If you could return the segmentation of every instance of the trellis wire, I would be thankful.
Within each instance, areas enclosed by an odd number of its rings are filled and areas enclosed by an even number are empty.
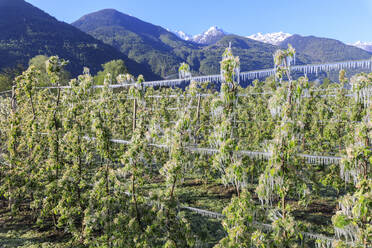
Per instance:
[[[212,219],[222,220],[226,218],[226,216],[220,213],[206,210],[188,206],[182,205],[178,205],[179,209],[187,210]],[[326,247],[331,247],[330,244],[335,241],[340,241],[342,240],[331,237],[326,236],[322,234],[313,233],[307,232],[301,232],[301,233],[304,237],[308,237],[309,239],[326,241],[328,246]],[[262,230],[270,231],[274,229],[271,224],[268,224],[255,221],[252,221],[252,224],[258,227]],[[346,244],[353,245],[354,245],[354,242],[346,242]],[[130,196],[133,195],[129,192],[125,192],[126,195]],[[150,206],[154,204],[153,200],[149,205],[151,205]]]
[[[312,155],[304,154],[298,154],[298,156],[306,160],[307,164],[319,164],[326,165],[335,164],[339,164],[341,160],[341,157],[333,156]],[[243,150],[239,151],[236,151],[237,154],[250,157],[250,158],[262,160],[267,160],[271,158],[272,154],[268,152]],[[184,147],[191,152],[203,154],[213,155],[219,152],[219,150],[214,148],[210,148],[190,147]],[[118,144],[122,144],[127,145],[131,144],[131,141],[124,140],[118,139],[110,139],[110,142]],[[168,145],[151,143],[147,145],[154,147],[165,149],[169,149]],[[83,137],[88,140],[95,141],[97,138],[86,136]],[[49,135],[46,133],[39,133],[42,135]]]
[[[180,206],[181,209],[185,209],[190,211],[195,212],[203,216],[204,216],[216,219],[221,219],[221,220],[225,218],[225,216],[224,215],[219,213],[196,208],[185,206]]]
[[[372,59],[368,59],[364,60],[356,60],[336,62],[332,62],[320,64],[313,64],[293,66],[289,70],[296,72],[301,72],[305,74],[314,73],[318,74],[321,71],[328,72],[334,70],[364,68],[372,70]],[[222,81],[221,75],[217,74],[215,75],[197,76],[195,77],[167,80],[150,81],[142,83],[142,86],[147,87],[173,87],[189,83],[193,81],[201,83],[206,82],[212,82],[217,83]],[[241,81],[248,80],[263,78],[273,75],[276,73],[275,69],[265,69],[261,70],[257,70],[242,72],[239,75]],[[135,83],[133,84],[127,83],[125,84],[114,84],[107,86],[110,88],[124,88],[134,86],[140,86]],[[49,86],[47,87],[37,87],[43,89],[68,89],[72,86]],[[103,88],[106,86],[100,85],[94,85],[93,88]]]
[[[319,164],[326,165],[335,164],[339,164],[341,160],[341,157],[333,156],[312,155],[304,154],[298,154],[298,156],[306,160],[307,164]],[[272,154],[268,152],[254,151],[243,150],[241,151],[236,151],[236,153],[240,155],[247,156],[254,159],[267,160],[271,158]],[[215,154],[219,152],[219,150],[214,148],[210,148],[190,147],[184,147],[191,152],[211,155]],[[110,139],[110,142],[118,144],[122,144],[127,145],[131,144],[131,141],[116,139]],[[162,144],[149,143],[148,145],[154,147],[164,149],[169,149],[169,146]],[[84,136],[85,139],[92,141],[97,140],[94,137]],[[46,133],[39,133],[42,135],[49,135]]]
[[[5,94],[3,95],[7,94],[11,94],[12,92],[12,90],[8,90],[0,92],[0,95],[2,95]]]
[[[301,72],[305,74],[312,73],[318,74],[321,70],[322,71],[328,72],[334,70],[351,69],[360,68],[364,68],[372,70],[372,61],[371,59],[367,59],[365,60],[359,60],[347,61],[335,62],[320,64],[314,64],[306,65],[292,66],[290,71]]]
[[[304,159],[307,163],[312,164],[321,164],[326,165],[335,164],[339,164],[341,160],[341,157],[331,156],[312,155],[302,154],[298,154],[298,156]],[[272,154],[268,152],[254,151],[243,150],[241,151],[236,151],[236,153],[240,155],[247,156],[254,159],[267,160],[271,158]],[[184,147],[191,152],[195,152],[196,153],[212,155],[217,153],[220,151],[217,149],[211,148],[189,147]],[[169,149],[168,145],[151,143],[147,145],[158,148]],[[131,144],[130,141],[114,139],[109,140],[114,143],[121,144]],[[96,138],[85,137],[92,140]]]
[[[321,156],[315,155],[299,154],[299,156],[303,158],[310,164],[321,164],[326,165],[335,164],[339,164],[341,160],[341,157],[331,156]]]
[[[291,71],[297,72],[301,72],[305,74],[315,73],[317,74],[321,71],[328,72],[334,70],[348,69],[363,68],[372,69],[372,59],[362,60],[345,61],[328,63],[320,64],[314,64],[294,66],[290,67]],[[212,75],[193,77],[186,79],[162,80],[158,81],[146,82],[144,84],[145,87],[160,87],[164,86],[171,87],[179,85],[193,81],[201,83],[206,82],[212,82],[217,83],[222,81],[221,75],[215,74],[217,75]],[[276,69],[264,69],[262,70],[257,70],[245,72],[241,72],[239,75],[239,79],[240,81],[257,79],[271,76],[276,73]]]
[[[188,211],[194,212],[200,215],[215,219],[221,220],[225,218],[226,218],[223,214],[215,212],[205,210],[192,207],[184,206],[180,206],[181,209],[190,210]],[[334,238],[325,236],[325,235],[315,233],[305,232],[301,232],[302,235],[311,239],[320,240],[322,240],[328,242],[341,241],[341,240]],[[273,229],[272,225],[259,222],[253,220],[252,224],[259,227],[261,229],[265,230],[270,231]],[[347,244],[351,245],[355,244],[352,242],[346,242]]]
[[[192,97],[194,96],[188,95],[151,95],[147,96],[143,96],[146,98],[155,98],[159,99],[164,98],[181,98]],[[256,95],[271,95],[275,93],[270,91],[271,92],[255,92],[240,94],[236,95],[239,97],[250,97]],[[35,87],[38,89],[71,89],[71,86],[49,86],[47,87]],[[319,95],[316,97],[324,98],[331,97],[335,97],[338,95],[334,94],[327,94],[323,95]],[[209,97],[215,95],[213,94],[198,94],[194,97],[201,97],[204,98]],[[326,89],[316,90],[310,89],[311,92],[324,91],[332,91],[335,93],[333,89]],[[124,86],[123,84],[118,84],[116,85],[111,85],[108,87],[113,88],[120,88]],[[349,97],[357,97],[357,93],[353,93],[351,94],[347,94],[344,96]],[[2,91],[4,92],[0,92],[0,96],[1,95],[11,94],[11,91]],[[309,98],[313,97],[308,94],[305,94],[301,97],[305,98]],[[104,87],[100,85],[96,85],[92,87],[95,88],[102,88]],[[133,97],[126,97],[125,99],[129,100],[133,100],[135,98]],[[372,88],[368,88],[368,92],[372,92]],[[134,84],[125,84],[125,86],[132,85]],[[366,98],[365,95],[364,98]]]

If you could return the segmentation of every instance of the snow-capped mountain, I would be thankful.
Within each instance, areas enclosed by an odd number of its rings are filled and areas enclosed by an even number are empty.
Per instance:
[[[180,38],[184,40],[191,41],[195,42],[196,43],[208,45],[216,43],[218,41],[226,35],[226,32],[220,28],[216,26],[212,26],[212,27],[208,29],[208,30],[201,34],[195,35],[193,36],[189,35],[182,31],[176,31],[172,32],[174,33]]]
[[[372,52],[372,42],[363,42],[359,41],[353,44],[350,45],[352,45],[367,51],[370,52]]]
[[[187,41],[192,40],[192,36],[185,33],[186,32],[180,31],[174,31],[173,33],[175,34],[180,38]]]
[[[282,32],[277,32],[275,33],[269,33],[265,34],[259,33],[248,36],[246,37],[248,38],[262,42],[271,44],[275,45],[279,45],[279,43],[283,41],[289,37],[292,36],[291,34]]]
[[[226,35],[226,32],[216,26],[212,26],[212,27],[208,29],[208,30],[201,34],[193,36],[192,40],[197,43],[202,44],[208,45],[216,43],[218,41]]]

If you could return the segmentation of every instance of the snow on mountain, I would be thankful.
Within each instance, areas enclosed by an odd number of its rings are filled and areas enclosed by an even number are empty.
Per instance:
[[[269,33],[265,34],[259,33],[248,36],[246,37],[248,38],[262,42],[271,44],[276,45],[283,41],[289,37],[292,36],[291,34],[282,32],[277,32],[275,33]]]
[[[220,28],[216,26],[212,26],[212,27],[208,29],[208,30],[201,34],[195,35],[193,36],[189,35],[182,31],[176,31],[172,33],[175,33],[180,38],[188,41],[192,41],[196,43],[202,44],[209,45],[213,44],[217,42],[227,34],[225,31]],[[284,40],[293,35],[286,33],[282,32],[279,32],[275,33],[269,33],[265,34],[259,33],[246,37],[248,38],[266,43],[271,43],[269,44],[277,45]]]
[[[192,36],[185,33],[186,32],[180,31],[174,31],[173,33],[175,34],[180,38],[187,41],[192,40]]]
[[[208,30],[201,34],[195,35],[193,36],[189,35],[182,31],[171,31],[175,34],[180,38],[187,41],[192,41],[196,43],[208,45],[216,43],[218,41],[226,35],[226,32],[216,26],[212,26],[212,27],[208,29]]]
[[[359,41],[353,44],[350,44],[356,47],[360,48],[369,52],[372,52],[372,42],[363,42]]]
[[[196,43],[208,45],[216,43],[218,41],[226,35],[226,32],[216,26],[212,26],[212,27],[208,29],[208,30],[201,34],[193,36],[192,41],[196,42]]]

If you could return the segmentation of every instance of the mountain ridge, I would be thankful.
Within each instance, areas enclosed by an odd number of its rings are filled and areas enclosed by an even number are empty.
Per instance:
[[[314,63],[322,62],[330,62],[347,60],[351,60],[366,59],[371,58],[372,54],[366,51],[356,47],[345,44],[338,40],[313,36],[303,36],[296,34],[289,37],[280,43],[279,47],[283,48],[287,48],[288,44],[290,44],[295,48],[297,52],[309,56]]]
[[[248,36],[246,37],[248,38],[267,43],[274,45],[278,45],[286,39],[293,35],[291,34],[282,32],[282,31],[278,32],[270,33],[262,34],[264,33],[259,33]]]
[[[357,41],[356,43],[350,44],[350,45],[360,48],[364,50],[372,53],[372,42],[367,42]]]
[[[179,66],[183,62],[189,63],[194,75],[214,74],[219,73],[219,64],[222,54],[231,41],[235,55],[241,57],[241,61],[247,62],[242,65],[242,70],[249,70],[260,69],[261,66],[268,68],[272,66],[272,54],[277,48],[271,45],[256,41],[240,36],[234,36],[225,35],[211,44],[198,44],[194,42],[181,39],[174,34],[165,29],[160,27],[161,31],[161,36],[158,31],[159,26],[153,25],[151,26],[154,31],[148,30],[145,32],[140,28],[135,29],[131,26],[134,21],[123,21],[131,17],[123,13],[118,16],[124,17],[122,21],[104,20],[118,17],[116,11],[109,15],[106,9],[102,12],[98,11],[87,15],[71,24],[96,38],[101,40],[106,43],[115,47],[125,54],[130,58],[142,63],[149,63],[154,73],[155,73],[166,79],[170,75],[177,75]],[[216,28],[210,28],[208,33],[221,32]],[[215,44],[223,43],[224,47]]]
[[[222,29],[216,26],[212,26],[206,31],[201,34],[195,35],[192,40],[198,44],[211,45],[217,42],[227,35],[227,33]]]
[[[322,38],[316,37],[308,38],[297,35],[292,35],[282,32],[275,33],[270,35],[277,41],[283,40],[277,46],[245,37],[226,33],[213,26],[203,34],[212,34],[220,32],[224,34],[207,44],[198,44],[194,41],[182,39],[170,31],[155,25],[147,23],[149,28],[146,32],[142,32],[140,27],[136,29],[128,26],[132,25],[133,21],[129,22],[122,21],[119,26],[115,24],[120,21],[114,21],[115,25],[106,25],[109,21],[102,19],[102,13],[99,11],[87,15],[73,24],[94,37],[117,48],[129,57],[141,63],[148,63],[154,72],[164,78],[170,78],[170,75],[177,75],[178,69],[181,62],[188,62],[194,75],[214,74],[219,72],[219,62],[224,49],[219,45],[224,43],[225,49],[231,41],[235,56],[240,56],[242,71],[273,68],[272,54],[279,48],[287,48],[288,43],[291,43],[297,51],[297,60],[298,64],[325,62],[333,62],[342,60],[370,58],[370,54],[356,47],[348,46],[342,42],[326,38]],[[302,43],[306,41],[311,50],[304,48]],[[127,19],[134,18],[125,14],[119,13]],[[86,26],[93,26],[97,29],[87,29]],[[107,18],[115,18],[117,11],[115,15]],[[160,28],[162,35],[158,36]],[[299,39],[303,39],[303,41],[298,42]],[[136,18],[135,21],[142,21]]]
[[[152,71],[156,74],[162,77],[172,74],[177,73],[179,65],[185,60],[182,54],[191,50],[197,48],[197,44],[180,39],[173,33],[161,27],[141,20],[123,13],[110,9],[106,9],[88,14],[76,21],[72,23],[72,25],[100,40],[107,44],[116,48],[130,58],[141,64],[148,64]],[[174,54],[176,50],[178,54]]]
[[[207,45],[211,45],[217,42],[225,36],[228,34],[222,29],[217,26],[211,26],[209,29],[200,34],[194,35],[193,36],[185,33],[186,32],[180,31],[171,31],[175,34],[180,38],[186,41],[190,41],[198,44]]]
[[[66,68],[74,76],[82,73],[84,67],[89,67],[92,73],[95,73],[102,69],[101,65],[109,61],[117,59],[123,59],[126,63],[127,67],[134,75],[143,74],[154,79],[158,77],[149,70],[146,70],[146,65],[140,65],[115,49],[72,26],[64,22],[59,21],[45,12],[39,9],[23,0],[0,0],[0,52],[2,59],[0,62],[0,68],[11,67],[20,64],[27,66],[30,59],[37,55],[44,55],[48,56],[57,55],[67,60],[70,62]]]

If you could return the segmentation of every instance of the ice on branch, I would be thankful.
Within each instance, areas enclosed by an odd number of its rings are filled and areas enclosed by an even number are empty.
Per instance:
[[[131,74],[121,74],[119,75],[118,75],[116,79],[119,84],[128,83],[134,83],[135,81],[134,75],[133,77]]]
[[[182,79],[187,79],[192,77],[192,75],[190,71],[190,66],[188,64],[184,63],[183,62],[179,68],[179,78]]]
[[[239,57],[234,57],[232,52],[231,43],[230,43],[228,48],[227,48],[222,56],[221,67],[221,71],[220,71],[222,82],[226,83],[230,86],[234,85],[235,81],[238,85],[240,81],[240,61]]]
[[[372,79],[370,78],[365,74],[359,74],[351,78],[350,82],[351,84],[353,94],[354,93],[356,101],[363,104],[365,108],[369,106],[371,102],[370,97],[371,99],[372,91]]]

